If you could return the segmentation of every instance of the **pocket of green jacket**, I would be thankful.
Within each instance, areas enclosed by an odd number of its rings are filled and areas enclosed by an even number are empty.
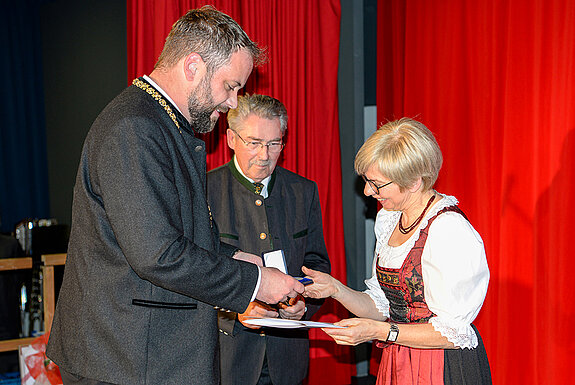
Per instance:
[[[220,233],[220,238],[225,238],[230,239],[237,240],[240,238],[236,235],[224,233]]]
[[[308,229],[306,229],[294,234],[293,235],[293,239],[295,239],[303,237],[307,235],[308,233]]]

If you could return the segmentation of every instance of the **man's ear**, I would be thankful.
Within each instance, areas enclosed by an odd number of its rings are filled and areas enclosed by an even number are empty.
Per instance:
[[[197,74],[200,74],[205,68],[205,64],[201,56],[197,53],[193,52],[185,57],[183,65],[184,65],[184,72],[186,80],[190,81],[190,82],[194,80]]]
[[[226,132],[227,139],[227,143],[230,149],[235,150],[235,144],[234,137],[235,133],[229,127]]]

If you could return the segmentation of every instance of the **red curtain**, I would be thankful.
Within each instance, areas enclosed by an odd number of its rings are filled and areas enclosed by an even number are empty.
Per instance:
[[[210,4],[233,17],[257,44],[268,49],[269,63],[253,71],[244,92],[266,94],[277,98],[285,104],[289,115],[287,143],[279,164],[286,168],[317,182],[321,201],[325,237],[334,276],[345,282],[346,272],[343,237],[340,158],[337,95],[337,77],[339,48],[340,0],[300,0],[280,1],[258,0],[219,0],[205,1],[183,0],[178,1],[128,0],[128,80],[150,73],[173,23],[188,10]],[[320,330],[311,330],[310,372],[308,384],[348,384],[354,371],[350,348],[338,346]],[[228,161],[232,157],[224,140],[225,122],[221,119],[219,126],[214,132],[205,136],[208,148],[208,170]],[[314,319],[330,322],[349,316],[344,309],[328,300]]]
[[[575,260],[569,251],[570,241],[575,240],[574,213],[571,202],[575,194],[575,2],[568,0],[431,1],[421,0],[379,0],[378,5],[378,121],[382,122],[406,116],[421,120],[436,134],[446,160],[438,184],[439,191],[455,195],[484,240],[491,272],[491,284],[483,309],[476,322],[484,338],[495,384],[572,384],[571,365],[575,358],[575,299],[571,277],[575,268]]]

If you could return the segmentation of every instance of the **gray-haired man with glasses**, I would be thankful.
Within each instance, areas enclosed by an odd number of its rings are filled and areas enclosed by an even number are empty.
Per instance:
[[[326,272],[331,270],[323,236],[320,203],[316,183],[276,165],[284,147],[283,141],[288,121],[286,108],[278,99],[262,95],[247,95],[238,98],[238,107],[228,112],[227,144],[234,152],[234,157],[230,162],[208,173],[208,200],[222,240],[243,250],[257,255],[274,250],[283,250],[288,272],[291,276],[303,276],[301,267],[306,266]],[[244,322],[251,317],[276,317],[293,320],[308,319],[319,309],[320,303],[307,302],[300,296],[290,301],[290,306],[272,307],[257,301],[251,303],[243,314],[220,312],[219,320],[222,385],[236,384],[247,385],[263,384],[286,385],[301,384],[307,374],[309,357],[309,343],[307,331],[299,329],[261,329]]]

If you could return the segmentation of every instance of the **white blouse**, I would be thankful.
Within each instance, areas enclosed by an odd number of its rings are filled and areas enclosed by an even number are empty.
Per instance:
[[[482,239],[469,222],[459,214],[454,212],[446,212],[436,218],[430,227],[422,256],[422,272],[425,288],[424,293],[426,302],[429,308],[436,316],[432,317],[429,322],[438,331],[457,347],[464,348],[475,348],[478,343],[477,337],[470,325],[479,313],[486,295],[490,276]],[[383,209],[378,212],[375,225],[376,244],[372,277],[365,281],[367,286],[366,292],[372,299],[378,309],[385,317],[389,317],[389,304],[378,282],[375,270],[376,264],[388,268],[400,268],[419,236],[419,230],[426,227],[429,219],[445,207],[457,205],[458,201],[455,197],[442,195],[442,199],[430,208],[416,230],[408,240],[398,247],[389,246],[388,241],[402,214],[398,211],[387,211]]]

